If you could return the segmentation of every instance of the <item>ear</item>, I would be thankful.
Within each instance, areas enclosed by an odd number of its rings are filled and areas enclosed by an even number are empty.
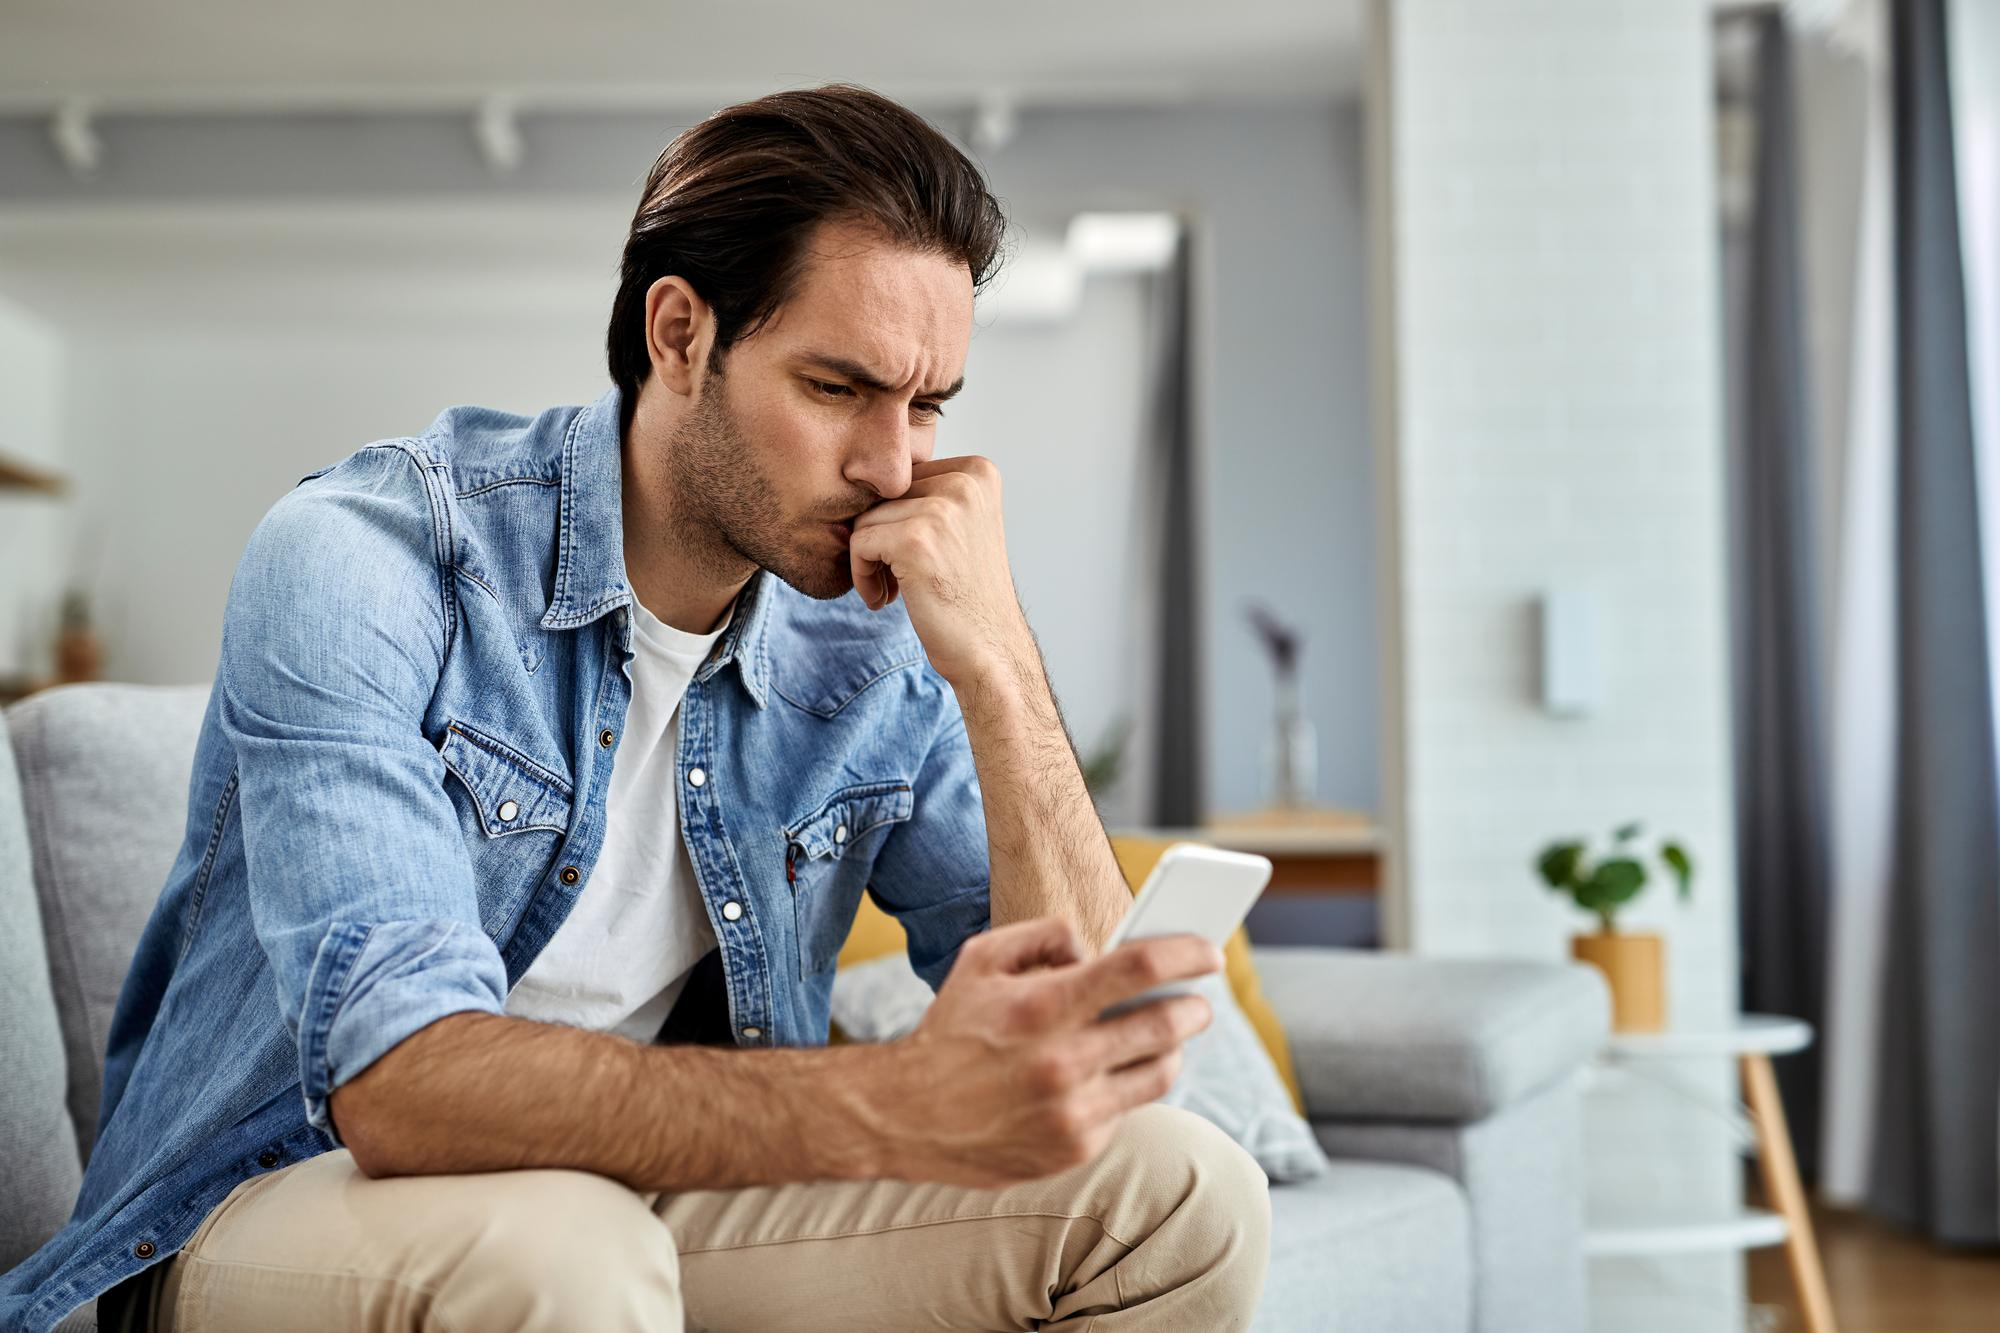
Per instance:
[[[716,329],[710,307],[684,278],[668,275],[653,282],[646,295],[646,337],[653,374],[669,390],[683,396],[692,396],[701,380],[700,369],[704,364]]]

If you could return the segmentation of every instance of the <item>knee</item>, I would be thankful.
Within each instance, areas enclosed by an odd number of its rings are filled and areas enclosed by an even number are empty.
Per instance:
[[[1130,1112],[1108,1151],[1120,1155],[1120,1168],[1142,1173],[1155,1206],[1177,1215],[1184,1210],[1191,1223],[1187,1239],[1202,1262],[1240,1270],[1260,1285],[1268,1258],[1271,1222],[1268,1179],[1253,1157],[1213,1123],[1182,1108],[1149,1103]]]
[[[679,1255],[670,1231],[637,1194],[616,1181],[584,1171],[537,1169],[509,1173],[508,1188],[467,1234],[459,1271],[465,1292],[478,1291],[477,1303],[498,1302],[514,1312],[507,1322],[519,1328],[679,1329],[682,1323]]]

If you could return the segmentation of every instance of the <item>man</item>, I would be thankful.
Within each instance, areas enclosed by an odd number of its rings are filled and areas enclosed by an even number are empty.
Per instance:
[[[717,113],[661,155],[633,220],[607,342],[614,387],[595,403],[525,418],[452,408],[421,437],[376,443],[298,484],[254,533],[230,592],[218,675],[198,745],[185,844],[134,958],[110,1036],[100,1133],[72,1223],[0,1286],[8,1325],[40,1329],[101,1292],[104,1326],[165,1329],[1240,1328],[1262,1287],[1269,1222],[1262,1173],[1231,1141],[1186,1113],[1157,1106],[1207,1005],[1181,996],[1099,1023],[1102,1008],[1162,981],[1215,971],[1220,953],[1192,936],[1101,950],[1130,900],[1087,795],[1008,573],[997,471],[982,458],[934,458],[938,417],[961,384],[975,290],[991,275],[1005,222],[974,167],[918,117],[864,90],[836,87],[769,97]],[[824,1048],[833,965],[864,888],[900,919],[936,1002],[912,1037],[882,1046]]]

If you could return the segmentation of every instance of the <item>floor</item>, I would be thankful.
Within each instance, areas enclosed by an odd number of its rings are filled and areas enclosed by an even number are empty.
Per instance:
[[[1962,1252],[1935,1247],[1907,1233],[1854,1212],[1816,1210],[1816,1228],[1840,1333],[1991,1333],[2000,1326],[2000,1249]],[[1750,1299],[1767,1317],[1750,1321],[1749,1327],[1770,1329],[1772,1333],[1804,1333],[1782,1248],[1774,1247],[1751,1252],[1748,1285]]]

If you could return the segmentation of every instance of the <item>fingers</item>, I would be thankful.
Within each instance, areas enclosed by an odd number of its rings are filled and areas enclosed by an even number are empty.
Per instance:
[[[963,474],[983,484],[997,485],[1000,480],[1000,469],[991,459],[980,455],[961,455],[913,462],[911,472],[913,483],[950,474]]]
[[[1065,981],[1070,1009],[1089,1022],[1107,1007],[1168,982],[1191,979],[1221,970],[1224,961],[1221,950],[1199,935],[1181,934],[1126,941],[1074,971]]]
[[[891,500],[880,501],[861,512],[853,521],[853,528],[857,533],[868,527],[906,520],[924,514],[930,506],[921,493],[913,489],[902,496]]]
[[[1079,962],[1084,957],[1081,940],[1073,923],[1064,917],[1045,916],[993,928],[970,938],[962,947],[959,963],[979,972],[1012,974],[1043,967],[1060,967]]]
[[[865,522],[875,511],[871,509],[858,518],[849,539],[848,550],[853,581],[870,610],[879,610],[895,599],[899,589],[899,582],[889,562],[901,538],[900,530],[905,524],[893,522]]]
[[[1149,1002],[1109,1020],[1100,1021],[1083,1030],[1079,1038],[1083,1059],[1091,1068],[1112,1071],[1180,1049],[1181,1044],[1207,1028],[1213,1020],[1212,1006],[1201,995],[1182,995]]]
[[[1109,1114],[1115,1115],[1158,1099],[1169,1091],[1183,1068],[1183,1057],[1179,1047],[1159,1055],[1104,1074],[1101,1096]]]

